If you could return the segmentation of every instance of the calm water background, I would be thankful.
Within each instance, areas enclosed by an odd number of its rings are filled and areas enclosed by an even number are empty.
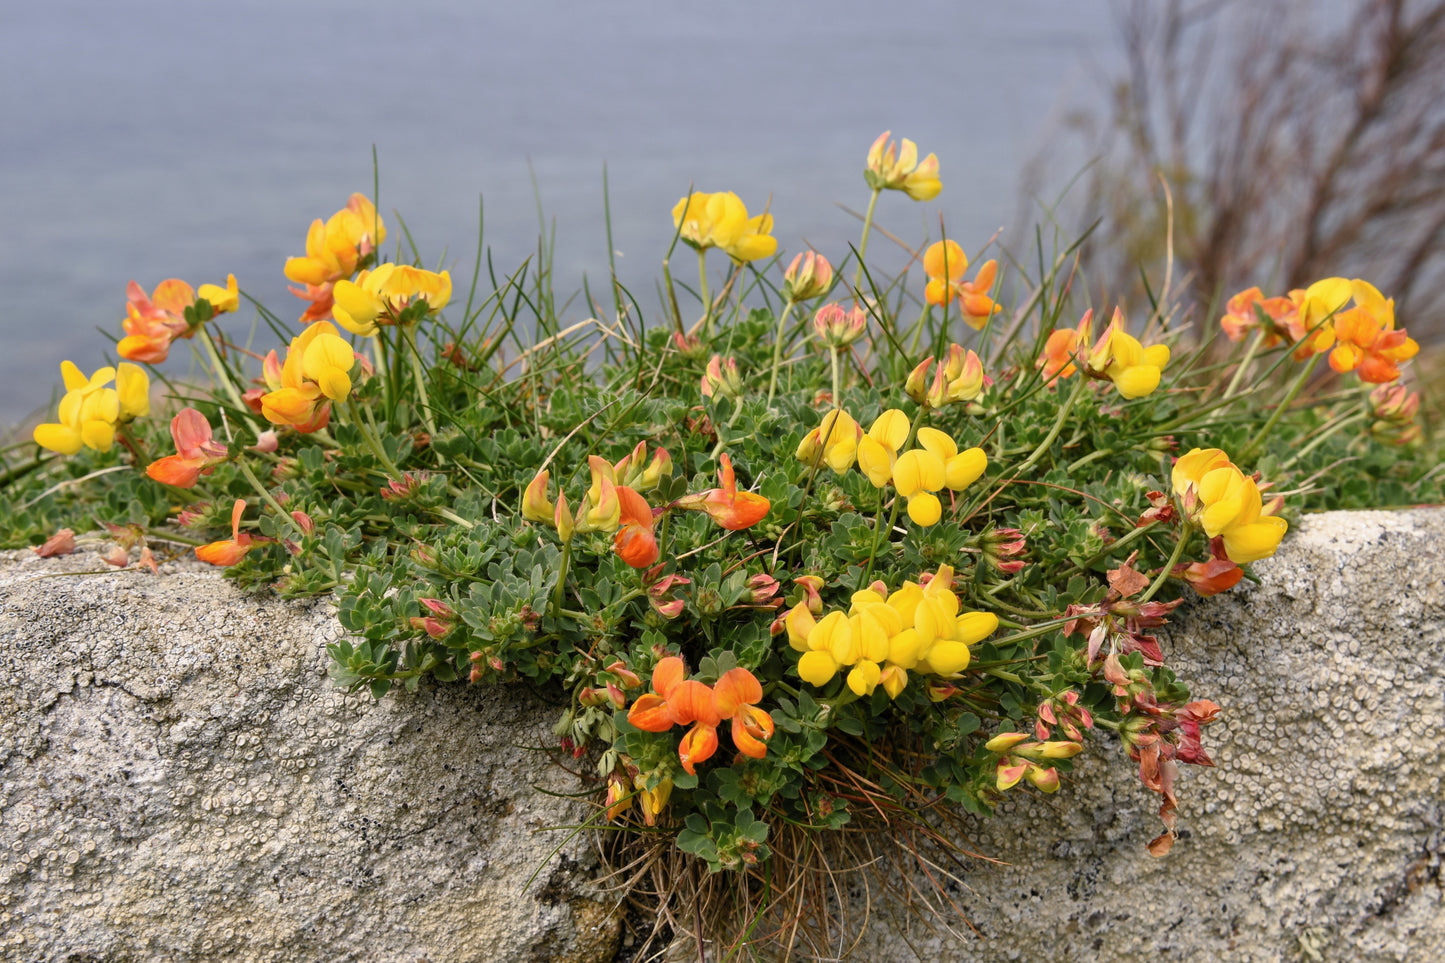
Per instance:
[[[654,280],[672,230],[669,209],[687,189],[736,191],[754,212],[770,199],[778,238],[789,252],[809,241],[837,261],[857,237],[858,223],[834,202],[861,210],[867,200],[861,172],[866,147],[886,127],[940,156],[944,192],[928,205],[891,192],[879,202],[880,223],[915,239],[942,214],[971,257],[1018,209],[1017,171],[1039,149],[1067,106],[1105,97],[1100,75],[1117,52],[1108,0],[1012,0],[1005,4],[928,0],[903,5],[855,0],[670,4],[632,0],[577,2],[237,0],[222,5],[184,0],[47,0],[8,6],[0,25],[0,423],[15,423],[51,399],[63,357],[89,369],[102,363],[109,345],[96,326],[120,335],[127,280],[151,287],[164,278],[222,282],[227,273],[285,319],[297,317],[303,305],[286,292],[283,259],[303,252],[306,226],[372,186],[372,145],[381,159],[381,208],[398,238],[393,208],[405,217],[428,265],[440,261],[467,278],[476,254],[477,197],[486,199],[485,240],[499,269],[509,272],[537,247],[538,217],[527,165],[535,172],[546,214],[557,226],[556,269],[559,298],[579,288],[584,271],[601,293],[607,269],[601,167],[608,166],[618,270],[648,313],[657,311]],[[245,307],[226,329],[243,338],[254,313]],[[168,367],[186,371],[184,344]]]

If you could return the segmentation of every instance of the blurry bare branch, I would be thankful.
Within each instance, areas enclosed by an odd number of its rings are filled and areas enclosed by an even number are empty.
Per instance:
[[[1077,118],[1074,126],[1101,160],[1091,170],[1081,224],[1104,218],[1086,270],[1115,299],[1140,298],[1138,265],[1146,264],[1151,278],[1162,277],[1163,207],[1154,176],[1161,172],[1175,190],[1176,257],[1200,306],[1254,283],[1279,293],[1331,274],[1366,277],[1399,302],[1399,318],[1416,336],[1445,337],[1445,0],[1343,0],[1339,2],[1132,0],[1117,12],[1128,68],[1115,82],[1111,116]]]

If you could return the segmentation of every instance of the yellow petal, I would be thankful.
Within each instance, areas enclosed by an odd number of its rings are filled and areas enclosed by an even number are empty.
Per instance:
[[[910,519],[916,524],[923,527],[928,527],[937,523],[941,518],[941,503],[937,496],[925,490],[908,499],[907,509]]]
[[[62,424],[48,423],[39,425],[34,430],[33,435],[34,441],[42,447],[66,455],[73,455],[84,445],[80,433]]]
[[[802,656],[797,666],[798,676],[805,681],[817,687],[823,687],[836,675],[839,666],[827,652],[809,651]]]
[[[945,481],[948,488],[955,491],[962,491],[978,479],[986,469],[988,462],[986,454],[983,449],[975,447],[962,452],[947,461],[945,468]]]

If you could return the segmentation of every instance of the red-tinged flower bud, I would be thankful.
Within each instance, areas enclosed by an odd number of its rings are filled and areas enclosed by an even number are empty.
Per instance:
[[[831,348],[842,348],[852,344],[860,338],[866,330],[867,316],[862,308],[855,306],[846,310],[839,304],[828,304],[818,309],[814,317],[813,325],[823,344]]]
[[[302,551],[301,544],[292,539],[282,538],[282,545],[286,552],[293,557],[299,557]]]
[[[795,256],[784,275],[784,297],[793,301],[806,301],[823,295],[831,288],[833,277],[833,268],[826,258],[812,250]]]
[[[274,429],[268,429],[258,434],[257,439],[257,444],[248,448],[250,450],[262,453],[273,453],[279,448],[279,437]]]
[[[750,592],[752,604],[761,606],[765,605],[776,607],[782,604],[782,600],[777,598],[781,587],[778,581],[772,576],[766,573],[760,573],[751,577],[747,582]]]
[[[261,398],[271,390],[267,388],[258,387],[247,390],[242,395],[242,402],[256,414],[262,414],[262,407]]]
[[[1233,587],[1243,578],[1243,570],[1234,562],[1228,559],[1213,558],[1205,562],[1196,563],[1186,566],[1176,566],[1173,574],[1188,581],[1198,594],[1204,597],[1214,596]]]
[[[1041,718],[1035,721],[1034,733],[1037,739],[1042,741],[1047,739],[1051,734],[1051,730],[1048,725]]]
[[[414,473],[406,472],[400,480],[395,479],[389,480],[387,485],[380,490],[381,497],[388,501],[409,499],[415,496],[426,478],[426,473]]]
[[[155,574],[159,574],[158,564],[149,546],[142,548],[137,564],[139,566],[148,568]]]
[[[642,473],[638,483],[641,490],[648,490],[655,489],[661,482],[662,478],[671,478],[673,471],[672,460],[666,450],[659,448],[655,451],[652,461]]]
[[[499,673],[505,671],[505,664],[499,656],[493,654],[488,657],[487,661],[490,668],[494,671]]]
[[[314,522],[308,514],[299,510],[293,510],[290,514],[292,518],[296,523],[304,534],[311,534],[315,528]]]
[[[615,676],[626,689],[637,688],[642,684],[640,677],[619,660],[612,663],[605,667],[605,671]]]
[[[578,701],[582,705],[590,707],[601,707],[609,701],[608,694],[603,690],[591,687],[585,687],[579,692]]]
[[[1022,743],[1026,742],[1029,738],[1028,733],[1016,732],[1010,732],[997,735],[985,743],[984,748],[990,752],[1001,753],[1006,753]]]
[[[41,546],[31,548],[39,557],[47,558],[70,554],[76,551],[75,533],[72,529],[63,528],[44,542]]]
[[[576,523],[574,517],[568,507],[565,494],[560,493],[555,506],[553,521],[554,526],[560,538],[564,544],[570,541],[575,531]]]
[[[1372,412],[1375,418],[1391,422],[1406,423],[1411,421],[1417,413],[1420,401],[1418,393],[1409,391],[1403,384],[1395,383],[1381,384],[1370,393],[1369,400]]]
[[[615,709],[620,710],[626,708],[627,702],[627,698],[621,687],[609,681],[606,685],[606,691],[608,699]]]
[[[794,584],[800,586],[803,590],[807,609],[815,616],[821,615],[823,611],[823,603],[820,592],[825,583],[822,577],[814,575],[803,575],[793,579]]]
[[[735,358],[723,359],[715,353],[709,361],[701,380],[701,392],[706,397],[718,396],[736,400],[741,396],[743,388],[741,376]]]
[[[418,598],[418,603],[423,606],[434,615],[441,618],[449,620],[455,620],[456,614],[454,610],[447,604],[441,600],[436,598]]]
[[[686,336],[679,332],[674,332],[672,338],[674,346],[683,356],[690,360],[699,360],[707,354],[708,350],[707,345],[696,335]]]
[[[1056,770],[1052,768],[1043,768],[1031,765],[1025,772],[1024,778],[1041,791],[1047,793],[1056,792],[1060,787],[1060,779]]]
[[[549,472],[546,468],[537,473],[524,491],[522,503],[522,512],[524,519],[547,524],[553,524],[556,507],[547,496]]]
[[[608,777],[608,788],[606,798],[606,814],[609,821],[614,821],[626,811],[629,802],[630,793],[624,777],[618,773],[614,773]]]
[[[413,560],[418,564],[426,568],[432,568],[437,564],[438,558],[435,550],[430,546],[423,544],[418,544],[411,550],[410,555]]]
[[[484,679],[485,675],[483,671],[479,665],[473,663],[469,676],[469,682],[474,684],[480,682]]]
[[[273,480],[279,482],[296,478],[300,476],[300,466],[295,458],[284,457],[279,460],[270,473]]]
[[[915,403],[924,404],[927,399],[928,392],[929,372],[933,365],[932,359],[925,359],[914,368],[905,381],[904,391]]]
[[[434,617],[418,617],[414,616],[409,618],[409,624],[412,629],[422,631],[434,639],[442,639],[448,634],[451,628],[450,624]]]
[[[119,568],[126,568],[129,564],[129,558],[128,551],[124,548],[118,545],[113,545],[106,551],[101,554],[101,559],[109,565]]]

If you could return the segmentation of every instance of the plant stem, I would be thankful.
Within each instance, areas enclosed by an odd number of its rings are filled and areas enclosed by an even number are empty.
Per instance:
[[[262,483],[243,457],[237,459],[236,463],[243,475],[263,499],[278,515],[282,519],[299,533],[303,535],[305,534],[300,525],[282,506]]]
[[[563,543],[563,547],[559,565],[558,576],[552,599],[552,616],[556,617],[561,609],[565,588],[565,582],[569,573],[571,557],[571,543],[570,539]]]
[[[1182,556],[1185,548],[1193,533],[1193,526],[1187,522],[1182,522],[1179,539],[1169,559],[1154,581],[1139,600],[1141,604],[1152,599],[1163,586]]]
[[[231,378],[229,370],[222,360],[216,347],[205,326],[200,324],[197,329],[199,338],[210,361],[215,377],[224,389],[235,407],[241,412],[245,412],[249,410],[242,398]]]
[[[1013,471],[1015,477],[1022,476],[1033,467],[1059,436],[1072,408],[1085,389],[1087,380],[1080,371],[1079,376],[1072,392],[1060,409],[1054,425],[1047,436],[1022,464]]]
[[[1252,458],[1284,412],[1300,393],[1323,355],[1318,353],[1313,356],[1292,385],[1284,398],[1276,407],[1270,418],[1239,454],[1238,459],[1247,461]]]
[[[374,428],[360,417],[354,404],[349,400],[337,403],[346,413],[347,419],[358,431],[367,447],[386,469],[391,478],[401,481],[403,474],[387,454]]]
[[[407,325],[403,330],[405,346],[412,368],[422,419],[429,432],[434,436],[437,432],[432,413],[425,381],[425,373],[417,347],[414,326]]]
[[[1224,393],[1223,398],[1228,399],[1234,395],[1246,371],[1251,364],[1265,336],[1265,331],[1261,327],[1256,333],[1247,349],[1245,354]]]
[[[1298,451],[1280,467],[1287,470],[1292,467],[1299,461],[1343,428],[1354,423],[1361,421],[1369,417],[1369,412],[1361,411],[1352,415],[1338,419],[1334,423],[1329,425],[1315,438],[1307,445]]]
[[[858,255],[859,264],[856,270],[853,287],[856,291],[861,284],[863,259],[866,253],[872,222],[877,201],[881,193],[881,188],[874,188],[865,214],[864,223],[860,240]]]
[[[710,336],[711,331],[712,304],[709,290],[705,260],[705,249],[700,248],[697,253],[698,257],[700,284],[700,294],[704,309],[703,330],[705,336]]]
[[[792,312],[796,302],[790,297],[786,301],[782,312],[779,317],[775,337],[775,342],[768,394],[768,404],[770,408],[774,399],[783,350],[785,326]]]

